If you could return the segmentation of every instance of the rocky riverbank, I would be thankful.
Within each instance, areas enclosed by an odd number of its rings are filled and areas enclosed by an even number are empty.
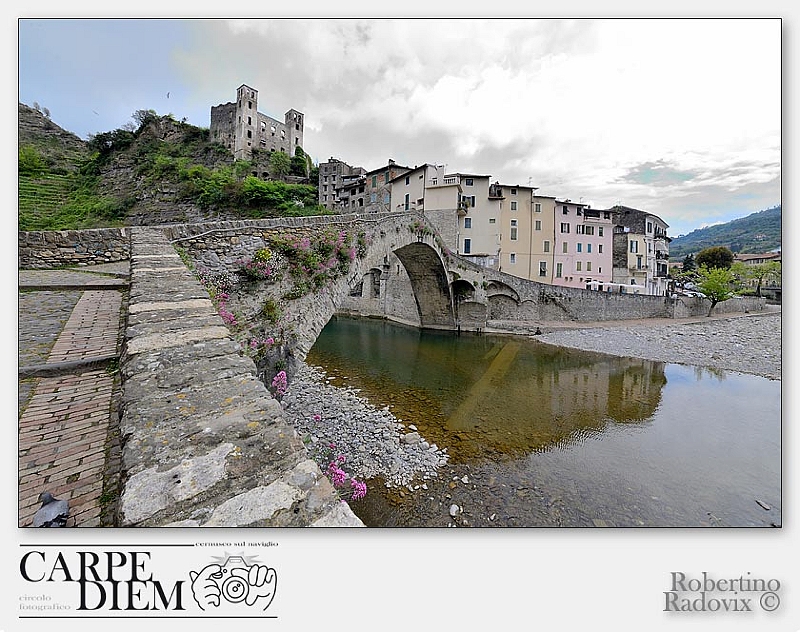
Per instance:
[[[417,431],[415,426],[402,424],[387,408],[379,409],[360,396],[357,389],[336,387],[328,383],[330,379],[321,369],[302,364],[293,379],[281,402],[288,421],[295,427],[306,442],[310,452],[324,470],[332,457],[345,455],[344,469],[352,476],[362,479],[380,477],[386,481],[387,486],[406,486],[410,488],[426,488],[424,481],[435,477],[437,469],[447,464],[448,458],[447,451],[427,442]]]
[[[671,363],[699,366],[757,375],[771,379],[781,379],[781,312],[776,312],[726,317],[696,319],[688,322],[654,323],[645,321],[625,326],[600,326],[558,330],[536,336],[540,342],[584,350]]]

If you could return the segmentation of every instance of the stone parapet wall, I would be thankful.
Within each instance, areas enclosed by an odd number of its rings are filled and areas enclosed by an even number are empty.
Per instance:
[[[116,228],[54,231],[24,231],[18,233],[18,269],[46,269],[70,266],[81,266],[117,262],[127,260],[130,256],[130,228]]]
[[[159,228],[134,228],[132,236],[130,303],[121,363],[122,395],[120,428],[122,445],[122,486],[118,522],[122,527],[146,526],[212,527],[363,526],[309,455],[299,436],[284,418],[282,407],[257,377],[255,363],[243,354],[213,306],[206,291],[181,260]]]

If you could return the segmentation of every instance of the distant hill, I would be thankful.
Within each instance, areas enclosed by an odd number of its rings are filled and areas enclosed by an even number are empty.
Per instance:
[[[695,230],[686,235],[674,238],[670,244],[670,260],[681,261],[688,255],[712,246],[722,246],[730,248],[734,253],[762,253],[781,248],[781,205],[774,207],[726,223]]]

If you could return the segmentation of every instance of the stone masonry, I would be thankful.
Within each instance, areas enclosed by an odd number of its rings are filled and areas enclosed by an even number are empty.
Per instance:
[[[121,430],[123,482],[119,526],[363,526],[307,453],[295,430],[284,420],[282,408],[256,376],[256,366],[239,349],[213,307],[207,293],[179,258],[160,229],[133,229],[131,251],[131,290],[128,323],[121,367],[123,391]]]

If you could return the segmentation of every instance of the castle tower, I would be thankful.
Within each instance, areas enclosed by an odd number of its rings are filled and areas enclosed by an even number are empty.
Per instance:
[[[297,147],[303,148],[304,119],[304,115],[300,112],[294,109],[289,109],[285,115],[285,125],[288,132],[289,150],[289,155],[294,156]]]
[[[238,160],[249,160],[252,155],[252,149],[256,143],[258,119],[258,91],[246,85],[242,84],[237,90],[236,112],[234,142],[234,158]]]

